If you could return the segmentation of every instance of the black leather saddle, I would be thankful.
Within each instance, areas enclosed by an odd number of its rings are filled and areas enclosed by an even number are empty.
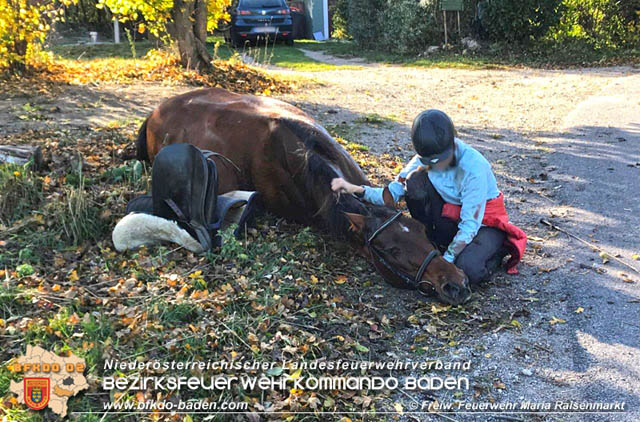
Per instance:
[[[224,227],[225,218],[231,209],[235,209],[233,221],[238,224],[235,235],[239,235],[244,226],[252,224],[256,210],[259,206],[259,194],[255,192],[236,191],[223,195],[218,195],[218,176],[215,162],[207,157],[218,154],[208,151],[201,150],[191,144],[177,143],[163,147],[154,159],[152,170],[152,184],[151,195],[145,195],[132,199],[127,206],[127,212],[141,212],[176,221],[180,227],[184,229],[206,250],[219,246],[222,242],[219,230]],[[241,196],[236,192],[244,192]]]

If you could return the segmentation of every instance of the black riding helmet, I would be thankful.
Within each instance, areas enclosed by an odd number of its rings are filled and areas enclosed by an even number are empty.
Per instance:
[[[453,151],[454,143],[454,139],[456,132],[452,120],[443,112],[439,110],[431,109],[422,112],[414,119],[411,132],[411,137],[415,150],[421,158],[421,162],[426,165],[433,164],[448,158]]]

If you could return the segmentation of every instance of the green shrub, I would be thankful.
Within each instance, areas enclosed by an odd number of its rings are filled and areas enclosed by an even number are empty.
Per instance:
[[[348,39],[353,38],[349,35],[348,24],[348,14],[349,0],[338,0],[331,6],[330,12],[332,16],[331,20],[332,24],[332,30],[331,37],[337,39]]]
[[[348,18],[347,27],[349,34],[351,34],[356,42],[361,48],[370,49],[377,47],[379,42],[381,13],[386,5],[386,0],[350,0],[348,3],[347,12]]]
[[[484,23],[490,39],[497,42],[504,42],[518,44],[525,44],[540,38],[547,34],[549,29],[560,22],[563,7],[562,0],[521,0],[517,2],[510,0],[484,0],[480,7],[484,9]]]
[[[414,52],[423,52],[429,45],[440,43],[440,26],[436,21],[436,1],[398,0],[388,0],[385,8],[381,15],[381,44],[385,50],[402,54],[406,54]]]
[[[437,0],[353,0],[348,3],[346,18],[346,26],[348,33],[361,48],[387,51],[402,54],[421,52],[429,45],[441,43],[442,34],[442,23],[437,22]],[[334,14],[334,22],[338,19]],[[345,19],[342,15],[339,19]]]
[[[638,46],[640,42],[640,0],[563,0],[565,11],[552,36],[558,42],[568,42],[573,41],[584,42],[598,49],[605,48],[614,49]]]

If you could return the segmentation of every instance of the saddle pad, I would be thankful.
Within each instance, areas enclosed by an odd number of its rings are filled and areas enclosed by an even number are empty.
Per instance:
[[[112,240],[117,251],[121,252],[130,249],[134,249],[144,245],[152,245],[161,243],[166,241],[178,244],[195,253],[200,253],[205,251],[201,244],[195,239],[185,230],[179,226],[176,222],[149,214],[141,213],[130,213],[118,222],[112,233]]]
[[[153,215],[152,195],[142,195],[131,200],[127,206],[127,215],[118,222],[112,233],[112,239],[116,250],[121,251],[136,248],[143,245],[154,245],[165,241],[178,244],[195,253],[201,253],[207,250],[186,230],[181,227],[174,221]],[[261,208],[260,196],[257,192],[249,191],[233,191],[219,196],[213,218],[217,221],[221,221],[221,228],[225,229],[234,224],[239,225],[234,232],[235,237],[240,237],[244,232],[245,227],[253,225],[255,216]],[[214,246],[220,246],[222,239],[217,234],[213,240]]]

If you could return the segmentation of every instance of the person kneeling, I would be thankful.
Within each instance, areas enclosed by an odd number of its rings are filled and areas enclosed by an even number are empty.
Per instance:
[[[392,206],[404,196],[412,217],[422,222],[426,227],[427,236],[442,250],[444,258],[464,271],[471,283],[478,283],[487,279],[502,262],[505,255],[511,255],[506,264],[507,272],[517,273],[516,266],[524,253],[527,238],[522,230],[509,222],[502,193],[498,190],[495,176],[487,159],[479,152],[456,137],[455,128],[450,118],[441,111],[432,109],[420,113],[414,120],[411,132],[411,139],[417,154],[407,163],[394,182],[383,188],[354,185],[341,178],[332,179],[331,187],[334,191],[351,193],[373,204]]]

